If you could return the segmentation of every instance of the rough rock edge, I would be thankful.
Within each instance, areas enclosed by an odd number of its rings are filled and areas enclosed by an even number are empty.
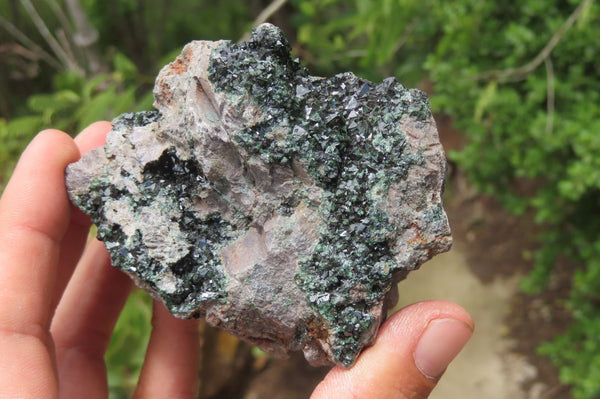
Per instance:
[[[153,143],[153,156],[139,155],[140,162],[152,162],[171,145],[161,141],[160,124],[178,111],[176,97],[183,95],[183,102],[199,105],[198,109],[210,120],[218,110],[217,125],[229,125],[230,129],[216,129],[217,140],[220,144],[209,150],[218,155],[223,146],[232,151],[230,127],[261,119],[264,115],[261,107],[252,107],[252,102],[245,99],[243,115],[236,112],[236,104],[228,104],[227,95],[219,95],[208,78],[210,56],[216,48],[227,46],[227,42],[194,42],[187,46],[177,60],[165,67],[158,76],[155,91],[155,105],[160,111],[161,119],[148,122],[157,125],[159,132]],[[427,121],[418,121],[405,115],[401,122],[406,133],[407,148],[414,154],[422,154],[423,163],[408,169],[408,178],[393,185],[388,199],[391,204],[415,204],[424,200],[420,195],[422,177],[431,185],[429,204],[441,204],[441,196],[445,166],[445,161],[433,120],[430,114]],[[243,312],[232,312],[240,317],[233,324],[230,303],[204,307],[198,311],[177,314],[185,317],[204,315],[211,324],[220,326],[276,355],[283,356],[290,350],[303,350],[311,364],[324,364],[335,360],[348,367],[352,362],[343,362],[334,357],[324,323],[313,316],[306,316],[307,308],[301,312],[305,321],[310,320],[317,323],[306,330],[308,334],[299,343],[284,338],[285,345],[277,341],[277,334],[263,332],[257,336],[252,331],[257,329],[257,323],[252,323],[240,329],[239,324],[245,324]],[[449,249],[451,242],[446,218],[440,205],[438,219],[426,218],[419,209],[415,211],[417,216],[392,249],[400,266],[394,276],[394,282],[403,279],[409,271],[414,269],[435,254]],[[96,178],[91,168],[108,167],[106,156],[117,156],[100,148],[83,157],[79,163],[69,167],[67,182],[71,199],[77,204],[79,188]],[[114,132],[125,130],[121,136],[110,133],[106,149],[116,149],[128,146],[135,148],[136,135],[148,120],[139,124],[122,122],[134,116],[116,119]],[[176,146],[177,156],[181,159],[197,158],[207,179],[226,175],[229,165],[227,160],[210,165],[202,161],[207,154],[192,154],[182,146]],[[394,303],[394,292],[389,292],[385,300],[369,312],[375,316],[372,325],[363,333],[361,347],[372,342],[387,307]],[[152,284],[146,282],[132,270],[125,267],[125,271],[133,277],[136,283],[148,291],[156,298],[164,299],[164,294]],[[257,177],[264,173],[260,164],[251,154],[245,154],[237,149],[238,155],[254,166],[252,170]],[[294,164],[292,176],[310,185],[310,177],[301,164]],[[193,66],[202,73],[196,73],[197,79],[183,79],[189,87],[173,84]],[[405,215],[397,214],[391,206],[387,213],[401,226]],[[273,27],[266,25],[257,30],[258,34],[273,34]],[[118,257],[111,252],[114,263],[119,264]],[[283,327],[272,320],[274,330]],[[228,284],[237,279],[228,278]],[[229,180],[235,180],[236,176],[229,176]],[[225,218],[235,221],[232,215]],[[172,93],[173,86],[179,93]],[[231,257],[236,251],[229,251]],[[275,173],[288,173],[281,170]]]

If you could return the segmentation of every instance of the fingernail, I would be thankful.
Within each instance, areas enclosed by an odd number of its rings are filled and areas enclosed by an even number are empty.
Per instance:
[[[432,379],[438,379],[444,372],[450,363],[462,349],[472,335],[472,329],[464,322],[452,319],[437,319],[429,322],[419,341],[413,354],[416,366],[425,377]]]

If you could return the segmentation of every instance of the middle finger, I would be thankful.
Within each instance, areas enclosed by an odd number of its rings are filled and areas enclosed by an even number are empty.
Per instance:
[[[131,280],[125,274],[110,266],[110,258],[103,244],[97,240],[93,240],[89,244],[68,285],[56,311],[51,328],[55,344],[61,398],[106,398],[108,394],[104,358],[114,326],[123,307],[131,288]]]

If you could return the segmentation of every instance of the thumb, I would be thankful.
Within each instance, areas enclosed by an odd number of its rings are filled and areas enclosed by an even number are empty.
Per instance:
[[[340,398],[405,399],[427,398],[448,365],[461,350],[473,333],[473,322],[469,314],[461,307],[453,303],[438,301],[428,301],[411,305],[402,309],[389,318],[381,328],[374,345],[363,352],[354,366],[350,369],[346,370],[338,366],[331,370],[314,391],[310,399]]]

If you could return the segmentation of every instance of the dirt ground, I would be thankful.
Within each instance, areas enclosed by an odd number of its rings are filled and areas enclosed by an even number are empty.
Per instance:
[[[535,248],[534,229],[528,218],[517,218],[509,215],[490,199],[475,195],[465,182],[464,178],[458,174],[453,177],[448,189],[447,209],[456,242],[451,251],[436,257],[411,274],[400,286],[400,303],[405,304],[421,300],[440,299],[456,302],[466,308],[475,319],[476,329],[471,341],[450,367],[432,394],[431,399],[485,398],[540,399],[571,399],[568,387],[559,384],[556,371],[547,359],[536,355],[535,349],[539,343],[550,339],[564,327],[569,316],[560,308],[560,301],[568,292],[567,279],[557,279],[548,292],[535,297],[522,294],[519,289],[519,281],[532,266],[523,255]]]
[[[536,369],[521,355],[511,352],[512,340],[503,321],[510,309],[508,305],[517,288],[518,276],[495,279],[492,283],[484,284],[473,275],[469,269],[465,256],[456,249],[446,254],[437,257],[420,270],[410,276],[404,285],[400,299],[404,303],[430,299],[441,299],[453,301],[465,307],[472,315],[476,324],[476,330],[470,342],[449,368],[432,395],[433,399],[476,398],[499,399],[510,398],[519,399],[534,398],[521,385],[538,376]],[[535,384],[531,388],[536,391],[545,390],[545,385]]]

